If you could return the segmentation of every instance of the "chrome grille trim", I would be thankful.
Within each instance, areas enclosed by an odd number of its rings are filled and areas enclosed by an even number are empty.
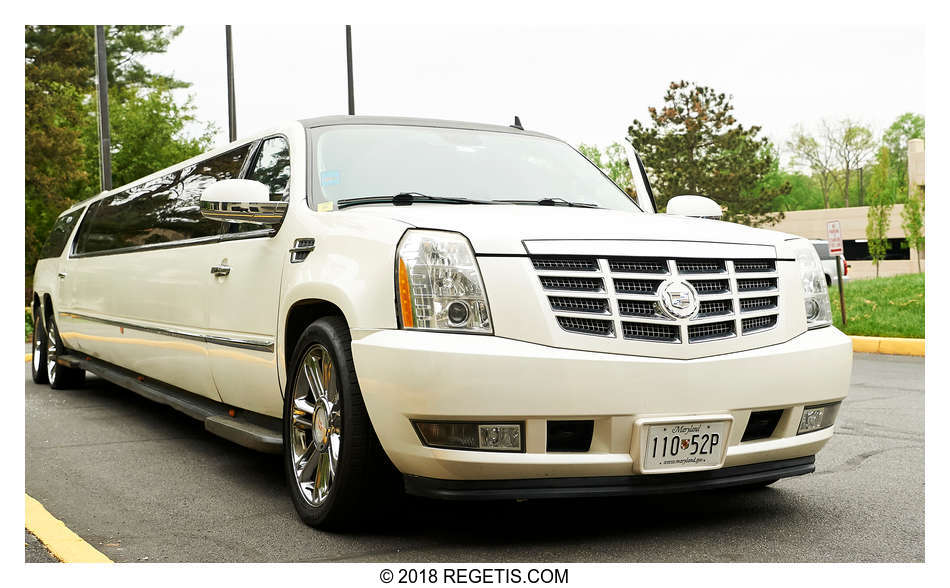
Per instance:
[[[621,257],[623,258],[608,258],[608,263],[610,271],[614,273],[631,273],[652,274],[669,275],[669,265],[666,260],[653,258]]]
[[[544,289],[549,290],[577,291],[590,292],[604,292],[603,280],[600,278],[587,278],[555,276],[540,276],[540,280]]]
[[[600,298],[566,297],[549,296],[549,301],[553,310],[558,311],[581,313],[610,314],[608,299]]]
[[[539,256],[537,257],[532,257],[532,263],[535,269],[541,271],[564,271],[587,272],[595,272],[599,270],[598,264],[596,258],[584,257],[562,256]]]
[[[752,317],[742,319],[742,332],[745,334],[767,330],[768,330],[776,326],[778,317],[777,315],[773,314],[772,315],[768,315]]]
[[[623,335],[625,339],[634,339],[659,342],[672,343],[680,343],[680,326],[649,323],[625,322],[622,323]]]
[[[683,274],[721,274],[726,273],[725,260],[717,259],[677,259],[675,260],[678,273]]]
[[[766,297],[745,298],[740,300],[740,306],[741,312],[753,312],[777,308],[778,302],[778,296],[770,296]]]
[[[699,318],[703,318],[712,316],[727,315],[732,314],[733,310],[732,299],[720,299],[718,300],[701,300],[698,316]]]
[[[572,317],[558,316],[557,319],[561,328],[568,332],[608,337],[614,337],[614,330],[613,321],[609,320],[595,319]]]
[[[777,261],[772,259],[738,259],[676,257],[664,258],[615,255],[547,255],[530,257],[531,262],[559,329],[572,334],[633,341],[690,345],[755,335],[779,326],[781,307]],[[699,311],[692,318],[674,319],[659,309],[658,287],[667,279],[684,281],[694,288],[699,298]]]
[[[716,322],[693,325],[688,326],[688,334],[690,342],[704,341],[734,337],[736,333],[735,326],[735,321],[730,320],[728,321]]]
[[[775,260],[761,259],[754,260],[749,259],[747,260],[736,260],[734,263],[736,273],[768,273],[776,271]]]

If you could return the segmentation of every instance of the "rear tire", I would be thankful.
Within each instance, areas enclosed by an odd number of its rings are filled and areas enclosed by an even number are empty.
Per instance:
[[[364,522],[380,501],[380,490],[387,485],[378,483],[387,467],[362,399],[352,358],[349,329],[341,317],[324,317],[313,322],[301,335],[296,345],[284,397],[284,462],[286,479],[296,511],[307,525],[327,530],[342,530],[352,528]]]
[[[31,374],[33,382],[40,385],[48,383],[48,379],[46,362],[47,362],[45,334],[42,323],[38,316],[34,316],[33,320],[34,324],[31,343],[32,343]]]
[[[77,388],[83,386],[85,379],[85,370],[66,366],[58,363],[58,356],[66,353],[51,309],[46,319],[46,324],[48,329],[46,339],[46,372],[48,382],[51,388],[59,390]]]

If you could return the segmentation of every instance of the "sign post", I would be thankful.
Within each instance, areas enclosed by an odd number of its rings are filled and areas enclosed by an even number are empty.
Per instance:
[[[835,220],[827,222],[827,238],[829,254],[835,257],[836,261],[837,281],[838,285],[840,306],[843,326],[847,324],[846,320],[845,303],[843,293],[842,261],[843,249],[842,237],[840,221]]]

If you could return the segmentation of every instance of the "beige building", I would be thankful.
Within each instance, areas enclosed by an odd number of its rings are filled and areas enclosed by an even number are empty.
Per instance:
[[[874,277],[875,273],[873,263],[869,259],[860,259],[867,256],[867,240],[866,231],[868,206],[795,211],[787,212],[784,220],[769,228],[813,239],[827,239],[827,222],[834,220],[840,221],[845,249],[845,256],[851,267],[848,274],[850,278]],[[902,249],[901,244],[905,237],[902,225],[903,203],[892,207],[887,238],[891,240],[890,257],[907,257],[907,259],[884,259],[880,265],[880,276],[887,276],[918,272],[916,249]],[[925,168],[924,141],[920,139],[911,139],[908,145],[908,164],[909,194],[925,185]],[[924,258],[920,259],[920,269],[924,270]]]

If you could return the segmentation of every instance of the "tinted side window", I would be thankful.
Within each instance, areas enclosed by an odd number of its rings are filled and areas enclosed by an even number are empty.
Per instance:
[[[76,220],[81,216],[83,209],[79,209],[68,214],[61,216],[55,223],[48,238],[41,251],[40,256],[41,259],[59,257],[62,253],[68,239],[75,225]]]
[[[237,177],[250,146],[243,147],[165,175],[103,199],[95,203],[84,221],[77,239],[76,253],[94,253],[144,245],[165,243],[214,235],[220,233],[223,227],[221,223],[203,218],[200,213],[199,204],[201,193],[210,184],[220,180]]]
[[[289,145],[283,137],[271,137],[262,143],[254,163],[247,175],[247,179],[255,180],[270,186],[271,201],[279,201],[286,198],[288,185],[290,177],[290,162]]]

